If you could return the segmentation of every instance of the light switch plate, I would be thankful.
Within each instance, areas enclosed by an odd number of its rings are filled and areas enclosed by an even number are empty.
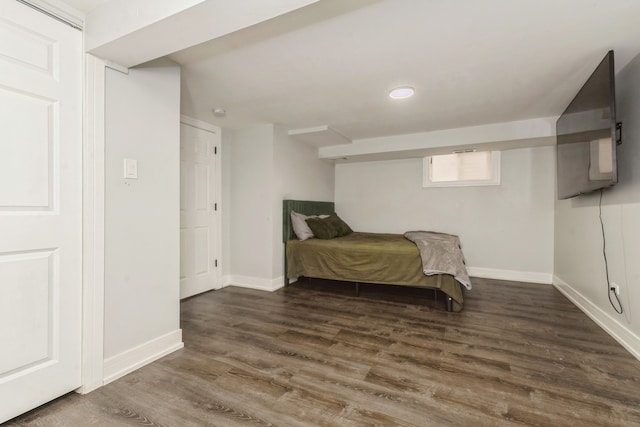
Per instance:
[[[126,159],[125,157],[124,162],[124,178],[127,179],[136,179],[138,178],[137,167],[137,160],[133,159]]]

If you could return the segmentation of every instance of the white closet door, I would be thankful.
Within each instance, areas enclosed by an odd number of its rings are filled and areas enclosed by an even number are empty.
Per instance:
[[[216,216],[220,215],[216,191],[216,157],[220,140],[219,133],[197,128],[189,124],[181,123],[181,202],[181,221],[180,238],[181,242],[180,297],[184,298],[220,287],[216,279],[221,268],[217,251],[219,235],[216,225]]]
[[[15,1],[0,1],[0,423],[77,388],[81,383],[81,197],[82,33]]]

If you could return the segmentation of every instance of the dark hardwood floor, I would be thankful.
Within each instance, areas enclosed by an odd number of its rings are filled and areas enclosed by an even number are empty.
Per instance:
[[[307,426],[395,425],[406,426],[482,426],[511,425],[573,426],[640,426],[640,363],[551,286],[475,279],[473,290],[466,293],[465,309],[460,313],[445,313],[442,298],[433,302],[432,291],[412,288],[362,285],[360,297],[354,297],[354,286],[324,281],[304,282],[270,293],[231,287],[190,298],[182,303],[182,324],[185,348],[85,396],[70,394],[12,421],[9,426],[103,426],[126,425],[169,426],[242,426],[246,425]]]

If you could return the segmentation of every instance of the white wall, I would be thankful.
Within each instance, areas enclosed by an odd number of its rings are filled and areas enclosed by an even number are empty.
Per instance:
[[[229,253],[223,253],[223,259],[229,259],[222,265],[226,284],[244,286],[258,289],[273,290],[283,286],[282,199],[287,198],[332,201],[334,194],[334,168],[333,163],[318,159],[316,149],[291,139],[283,128],[272,125],[261,125],[237,130],[224,129],[222,152],[223,182],[223,204],[228,203],[228,208],[223,205],[223,227],[230,231],[223,231],[223,249]]]
[[[271,258],[273,236],[271,203],[273,198],[273,125],[261,125],[233,131],[232,142],[228,147],[224,147],[223,156],[231,156],[230,187],[231,210],[230,215],[230,263],[232,275],[247,278],[269,279],[273,278]]]
[[[325,201],[334,201],[335,169],[332,161],[318,159],[318,153],[316,148],[295,140],[289,136],[286,130],[281,127],[276,127],[274,134],[274,178],[273,223],[273,272],[274,278],[279,278],[284,275],[284,245],[282,241],[282,199]]]
[[[553,264],[554,150],[551,146],[501,151],[501,170],[502,182],[501,186],[444,188],[422,188],[422,159],[412,159],[364,163],[340,164],[336,166],[336,210],[354,230],[361,231],[401,233],[410,230],[431,230],[460,235],[467,264],[472,275],[550,283]]]
[[[116,360],[139,346],[145,346],[171,333],[174,338],[171,346],[180,345],[179,322],[179,174],[180,68],[177,64],[167,60],[150,63],[130,70],[128,75],[108,69],[106,74],[105,149],[105,319],[104,342],[105,372],[106,376],[117,373],[112,369],[126,369],[126,363],[136,364],[135,354],[117,368],[108,362]],[[137,159],[138,163],[138,180],[125,180],[123,176],[123,158]]]
[[[602,216],[605,227],[606,247],[610,280],[620,286],[624,315],[617,314],[609,303],[602,246],[603,242],[598,210],[599,192],[556,202],[555,211],[555,235],[554,284],[640,359],[640,262],[640,170],[640,54],[616,76],[617,120],[623,123],[623,144],[617,148],[619,184],[603,192]]]

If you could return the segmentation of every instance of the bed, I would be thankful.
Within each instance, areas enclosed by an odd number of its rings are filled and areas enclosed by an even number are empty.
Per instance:
[[[335,212],[334,202],[283,200],[283,242],[285,246],[285,286],[289,284],[291,278],[307,277],[355,283],[357,293],[359,283],[367,283],[427,288],[444,293],[448,311],[460,312],[463,306],[463,287],[452,275],[446,274],[424,275],[422,268],[422,263],[419,250],[415,244],[398,234],[366,233],[354,232],[344,236],[325,240],[314,238],[302,241],[298,240],[294,232],[290,215],[291,211],[307,215],[331,214]]]

